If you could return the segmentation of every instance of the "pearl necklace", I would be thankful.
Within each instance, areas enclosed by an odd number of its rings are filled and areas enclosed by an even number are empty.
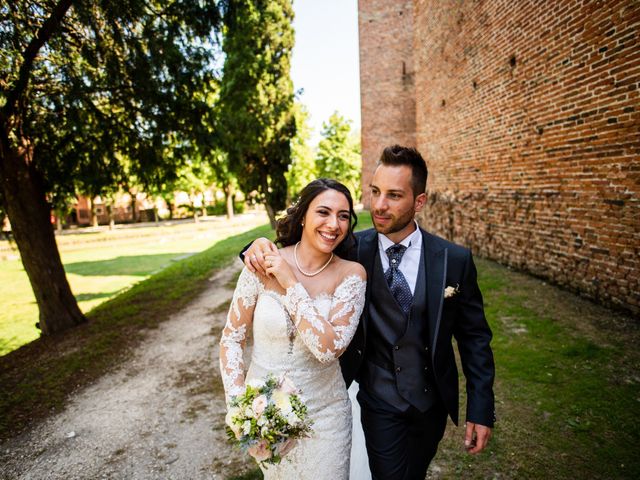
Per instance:
[[[303,270],[300,266],[297,255],[297,249],[300,242],[297,242],[294,248],[294,259],[297,269],[304,275],[308,277],[312,277],[317,275],[320,273],[329,265],[333,258],[333,251],[328,261],[318,270],[314,272],[310,273]]]

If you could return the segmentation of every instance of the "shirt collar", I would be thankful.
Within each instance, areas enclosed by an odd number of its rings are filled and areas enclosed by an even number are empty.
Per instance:
[[[421,244],[421,234],[419,226],[415,220],[414,221],[416,228],[413,232],[403,239],[399,244],[404,246],[408,248],[419,248]],[[396,244],[383,234],[378,234],[379,241],[379,245],[382,251],[386,251],[390,247]]]

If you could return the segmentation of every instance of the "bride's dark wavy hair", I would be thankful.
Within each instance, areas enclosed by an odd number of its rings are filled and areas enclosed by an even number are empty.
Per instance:
[[[283,247],[296,244],[301,239],[303,227],[301,225],[308,210],[310,204],[313,199],[323,192],[332,189],[342,193],[347,199],[349,206],[350,221],[347,235],[335,250],[336,255],[343,256],[355,243],[355,238],[353,234],[354,229],[357,224],[357,218],[353,206],[353,201],[349,189],[344,185],[336,180],[325,178],[319,178],[309,183],[301,190],[298,200],[290,207],[286,211],[285,215],[277,220],[276,229],[276,239],[275,243]]]

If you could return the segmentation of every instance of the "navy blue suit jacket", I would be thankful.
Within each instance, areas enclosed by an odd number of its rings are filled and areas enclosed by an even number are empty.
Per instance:
[[[492,334],[485,317],[481,293],[477,283],[477,274],[470,250],[428,233],[421,229],[426,271],[427,317],[422,320],[428,323],[429,339],[423,339],[431,352],[433,371],[438,391],[453,422],[458,424],[458,372],[451,338],[456,338],[464,375],[466,379],[467,403],[466,420],[486,426],[492,427],[495,420],[493,386],[495,371],[493,356],[490,344]],[[358,377],[366,353],[368,313],[371,288],[368,284],[365,309],[353,340],[340,359],[342,370],[347,386]],[[374,228],[356,233],[356,244],[347,257],[362,264],[371,280],[375,257],[378,253],[378,236]],[[445,299],[444,292],[447,286],[457,287],[457,293]]]

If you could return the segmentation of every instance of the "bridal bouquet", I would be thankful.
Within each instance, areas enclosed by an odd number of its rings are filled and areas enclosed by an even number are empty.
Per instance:
[[[295,446],[296,440],[310,435],[312,422],[307,416],[307,408],[298,396],[299,392],[289,378],[284,375],[278,378],[270,374],[262,384],[257,386],[247,385],[244,393],[232,398],[225,421],[228,437],[262,464],[277,464]]]

